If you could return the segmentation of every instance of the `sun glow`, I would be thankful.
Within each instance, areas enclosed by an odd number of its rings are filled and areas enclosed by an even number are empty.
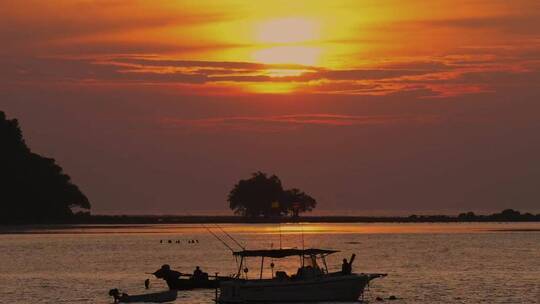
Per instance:
[[[295,83],[279,82],[271,82],[267,83],[250,83],[245,86],[248,92],[265,93],[270,93],[274,94],[281,93],[287,93],[291,92],[295,90],[297,86]]]
[[[261,22],[254,26],[255,37],[254,42],[261,47],[252,53],[252,58],[256,61],[271,64],[280,64],[284,63],[293,64],[313,65],[317,63],[321,52],[320,48],[316,46],[316,42],[320,37],[320,23],[313,19],[298,17],[288,18],[273,19]]]
[[[304,69],[267,69],[265,74],[271,77],[283,77],[298,76],[311,71]]]
[[[254,24],[253,29],[254,33],[253,38],[254,49],[251,54],[251,59],[256,62],[268,64],[291,64],[313,66],[318,64],[322,53],[322,48],[320,44],[321,34],[321,23],[312,18],[302,17],[292,17],[288,18],[279,18],[262,21]],[[273,93],[283,93],[292,91],[297,85],[281,82],[272,82],[270,83],[249,84],[249,89],[256,92]],[[272,77],[278,77],[297,76],[305,72],[305,70],[277,69],[271,69],[265,73]]]
[[[256,27],[256,41],[260,43],[277,43],[282,44],[301,43],[315,40],[320,37],[320,25],[314,20],[303,18],[285,18],[281,19],[276,19],[260,23]]]
[[[290,64],[313,65],[317,63],[321,53],[321,49],[317,47],[299,46],[278,46],[276,47],[265,48],[253,52],[252,57],[254,61],[269,64]]]

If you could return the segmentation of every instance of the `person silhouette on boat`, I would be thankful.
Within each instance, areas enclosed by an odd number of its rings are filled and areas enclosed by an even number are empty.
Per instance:
[[[341,269],[342,274],[347,275],[352,273],[352,267],[350,263],[348,262],[346,258],[344,258],[343,260],[342,267],[342,271]]]
[[[203,272],[202,271],[199,266],[196,266],[196,267],[193,273],[193,277],[196,278],[201,277]]]
[[[161,268],[153,273],[157,278],[164,279],[167,283],[170,287],[171,286],[171,282],[173,282],[177,280],[182,274],[178,271],[172,270],[168,264],[164,264]]]
[[[208,274],[202,271],[199,266],[196,266],[195,270],[194,270],[192,278],[196,280],[204,280],[208,279]]]
[[[118,303],[123,301],[127,299],[129,296],[127,293],[121,292],[116,288],[109,290],[109,295],[113,297],[114,299],[114,303]]]
[[[149,289],[150,287],[150,279],[147,278],[144,282],[145,285],[145,289]]]
[[[351,257],[350,261],[346,261],[348,260],[345,258],[343,260],[342,267],[342,271],[341,269],[342,274],[347,275],[351,274],[352,272],[352,264],[355,258],[355,254],[354,253]]]

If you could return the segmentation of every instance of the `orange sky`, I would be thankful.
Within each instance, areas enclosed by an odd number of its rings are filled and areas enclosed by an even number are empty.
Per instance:
[[[328,187],[329,191],[317,193],[328,209],[357,209],[353,203],[364,198],[375,204],[367,209],[394,209],[394,204],[379,208],[376,202],[382,184],[395,184],[411,202],[422,201],[418,206],[404,209],[457,209],[473,201],[488,200],[479,189],[468,188],[469,195],[457,195],[444,204],[433,206],[426,203],[450,188],[451,180],[434,178],[433,194],[422,198],[407,189],[422,189],[422,182],[451,171],[456,181],[468,171],[454,172],[456,164],[473,163],[484,146],[473,138],[487,139],[494,146],[519,148],[538,141],[523,134],[492,137],[493,128],[508,126],[533,135],[538,87],[540,80],[540,2],[532,0],[418,1],[245,1],[29,0],[25,1],[5,0],[0,2],[0,105],[10,115],[26,119],[26,131],[37,148],[60,159],[97,201],[97,211],[116,212],[119,208],[109,205],[125,193],[141,212],[161,212],[147,207],[148,200],[169,200],[176,195],[173,186],[155,185],[146,190],[135,189],[148,181],[135,179],[116,188],[100,179],[107,169],[90,172],[68,153],[82,153],[84,157],[97,157],[94,163],[118,163],[118,154],[124,154],[126,164],[117,168],[117,181],[126,178],[130,161],[144,158],[140,170],[158,180],[179,178],[180,173],[158,168],[144,152],[126,152],[125,146],[144,151],[170,143],[172,151],[187,149],[191,159],[215,161],[216,166],[229,173],[215,177],[222,179],[203,200],[204,209],[222,209],[218,202],[235,179],[257,169],[267,169],[303,186],[321,189],[327,179],[342,180],[341,184]],[[380,170],[415,170],[411,163],[385,169],[389,162],[408,159],[418,166],[434,155],[439,155],[429,161],[436,165],[457,157],[451,167],[405,180],[386,181]],[[537,159],[532,154],[520,165],[508,165],[504,172],[514,174],[513,187],[500,201],[498,207],[524,193],[531,202],[538,192],[522,188],[522,179],[532,173],[520,170]],[[81,143],[88,147],[116,141],[112,137],[129,138],[129,142],[111,146],[111,152],[78,150],[72,145],[82,133],[91,142]],[[160,156],[188,170],[195,180],[210,182],[199,174],[205,170],[171,154]],[[314,151],[314,165],[300,166],[307,173],[299,174],[284,163],[301,160],[305,150]],[[219,154],[215,146],[225,131],[235,149]],[[350,189],[356,183],[342,182],[356,178],[370,184],[360,194]],[[245,164],[231,165],[231,159],[245,152]],[[507,151],[494,161],[498,164],[520,151]],[[483,167],[477,170],[479,180],[492,175]],[[328,165],[338,154],[344,164]],[[380,157],[391,150],[403,153],[395,156]],[[449,136],[448,142],[438,144],[438,136]],[[108,127],[97,130],[93,120]],[[52,123],[40,116],[44,113],[51,115]],[[132,144],[140,141],[148,143],[144,148]],[[257,142],[263,133],[269,143]],[[503,176],[482,186],[485,190]],[[490,205],[478,205],[478,209],[491,209]],[[462,135],[478,136],[462,141]],[[73,127],[71,133],[65,130],[66,123]],[[326,145],[331,145],[337,150],[328,152]],[[404,133],[412,137],[402,143]],[[197,200],[195,192],[186,196]],[[393,196],[380,199],[392,202]],[[293,138],[303,138],[298,145]]]
[[[37,62],[19,62],[12,72],[19,74],[15,81],[40,81],[32,76],[45,78],[50,81],[126,83],[179,84],[201,93],[260,92],[288,93],[293,92],[348,94],[386,94],[423,87],[433,91],[432,95],[446,95],[472,93],[491,90],[499,84],[486,81],[466,81],[464,76],[476,76],[486,72],[521,73],[533,72],[538,66],[538,58],[528,55],[538,51],[539,5],[536,1],[389,1],[213,1],[88,1],[55,0],[51,1],[2,1],[2,39],[7,47],[3,52],[38,58]],[[43,75],[39,69],[48,69],[59,68],[59,72]]]

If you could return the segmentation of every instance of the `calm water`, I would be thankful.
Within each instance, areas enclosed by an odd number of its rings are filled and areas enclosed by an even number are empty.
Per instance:
[[[390,303],[540,303],[540,223],[518,224],[493,223],[489,224],[325,224],[281,225],[282,247],[300,247],[303,230],[305,246],[337,249],[343,251],[329,258],[329,267],[338,270],[342,257],[348,257],[353,253],[358,254],[354,267],[355,272],[388,272],[388,277],[374,281],[366,294],[366,299],[373,303],[376,297],[388,298],[392,294],[400,299]],[[61,230],[39,230],[23,234],[0,234],[0,303],[113,303],[107,294],[109,288],[118,287],[131,294],[144,292],[144,279],[151,278],[151,291],[166,289],[164,283],[146,274],[155,270],[162,264],[167,263],[181,272],[191,272],[196,264],[211,274],[218,270],[223,276],[235,272],[235,262],[228,250],[198,225],[165,225],[161,226],[105,226],[77,227]],[[223,225],[224,229],[251,249],[280,246],[279,225]],[[180,292],[176,303],[212,303],[213,291]],[[297,258],[285,261],[275,261],[276,269],[295,270]],[[259,260],[252,260],[248,265],[252,277],[258,276]],[[179,244],[160,243],[161,239],[181,240]],[[199,243],[189,244],[190,239],[197,239]],[[271,275],[268,266],[264,275]]]

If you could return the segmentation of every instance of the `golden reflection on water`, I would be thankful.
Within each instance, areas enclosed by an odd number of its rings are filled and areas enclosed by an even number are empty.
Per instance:
[[[273,223],[269,224],[171,224],[101,225],[70,225],[48,226],[11,227],[0,227],[0,233],[26,233],[49,234],[154,234],[176,234],[180,233],[189,234],[208,233],[208,229],[219,231],[220,228],[230,233],[241,234],[270,234],[274,235],[323,234],[401,234],[436,233],[481,233],[506,230],[511,231],[540,230],[540,223],[286,223],[280,224]]]
[[[396,303],[537,303],[538,280],[540,268],[539,223],[433,223],[396,224],[390,223],[357,224],[349,223],[291,223],[287,224],[219,224],[223,229],[249,249],[301,247],[313,247],[340,250],[327,258],[329,271],[339,271],[342,259],[357,254],[354,271],[388,273],[388,277],[372,283],[367,300],[374,303],[376,297],[398,296]],[[88,225],[56,227],[26,227],[25,235],[0,234],[0,274],[2,303],[112,303],[105,292],[114,286],[132,294],[145,293],[143,281],[150,277],[152,291],[166,289],[165,283],[146,274],[166,264],[183,273],[191,273],[197,264],[205,271],[225,275],[236,273],[239,268],[230,251],[206,231],[206,227],[215,227],[214,231],[238,251],[237,247],[213,224],[163,225]],[[284,259],[265,259],[262,277],[270,277],[272,272],[270,265],[274,262],[274,271],[283,270],[290,274],[296,273],[300,260],[297,256]],[[206,304],[212,302],[214,290],[182,292],[175,303],[192,304]],[[259,278],[261,259],[248,258],[249,278]],[[0,232],[6,232],[7,227],[0,227]],[[526,228],[538,231],[526,232]],[[499,232],[513,230],[518,232]]]

